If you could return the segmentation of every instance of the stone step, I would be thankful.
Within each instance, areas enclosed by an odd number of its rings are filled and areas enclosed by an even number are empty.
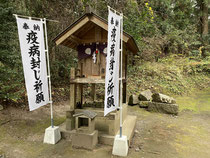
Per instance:
[[[123,129],[122,134],[127,136],[128,141],[128,145],[130,145],[131,142],[133,137],[136,123],[137,117],[135,116],[127,115],[127,116],[123,124]],[[114,140],[115,136],[111,136],[107,134],[101,133],[99,133],[99,142],[100,144],[113,145]],[[119,135],[119,130],[118,133]]]
[[[123,124],[123,126],[122,135],[126,135],[128,140],[128,144],[129,146],[131,142],[133,137],[136,123],[137,119],[137,118],[136,116],[128,115],[127,116]],[[118,134],[120,134],[120,131],[118,131]]]

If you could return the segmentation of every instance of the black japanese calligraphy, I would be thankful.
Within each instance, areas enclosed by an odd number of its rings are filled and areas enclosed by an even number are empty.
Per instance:
[[[108,94],[113,94],[113,90],[114,86],[113,82],[109,82],[107,90],[107,94],[110,95]]]
[[[38,68],[40,68],[40,57],[37,57],[37,61],[33,56],[31,59],[31,69]]]
[[[29,52],[30,58],[32,56],[33,58],[36,54],[38,57],[40,56],[39,45],[32,44],[34,45],[30,46],[29,50],[28,54]]]
[[[107,103],[107,108],[109,108],[113,106],[115,106],[114,103],[114,96],[112,94],[109,98],[108,96]]]
[[[112,42],[117,42],[115,41],[116,33],[116,29],[114,25],[114,28],[113,28],[111,33],[113,34],[111,34]]]
[[[25,30],[29,29],[29,27],[27,23],[25,23],[24,22],[23,27]]]
[[[41,92],[37,94],[36,97],[36,103],[38,104],[42,102],[43,101],[45,101],[44,98],[43,92]]]
[[[39,76],[40,70],[36,71],[38,70],[34,70],[34,76],[36,80],[39,80],[40,78],[40,74]]]
[[[116,27],[118,27],[119,23],[120,22],[116,20],[115,22],[115,26],[112,28],[111,33],[111,39],[112,45],[111,43],[110,49],[109,56],[110,54],[109,63],[108,61],[109,69],[110,77],[108,81],[107,90],[107,108],[112,108],[110,107],[115,106],[114,89],[115,86],[113,80],[113,76],[115,64],[115,58],[116,52],[115,54],[116,40]],[[114,20],[112,16],[111,20],[111,24],[114,24]]]
[[[37,23],[37,25],[34,24],[33,28],[34,26],[34,30],[39,31],[40,31],[40,27]]]
[[[38,104],[39,104],[43,101],[46,101],[44,100],[43,87],[42,89],[43,84],[40,75],[41,62],[40,57],[40,48],[38,40],[37,32],[35,31],[40,31],[40,29],[39,25],[35,25],[34,23],[33,27],[34,31],[32,30],[27,34],[27,38],[26,39],[28,44],[30,44],[29,51],[28,50],[29,57],[31,57],[30,63],[31,67],[31,71],[32,69],[34,73],[35,82],[33,86],[36,93],[35,103]]]
[[[115,60],[114,62],[114,57],[111,57],[109,65],[110,74],[112,75],[113,74],[114,66]]]
[[[31,30],[30,34],[29,32],[27,36],[28,43],[33,44],[34,43],[39,44],[37,41],[38,36],[37,38],[37,32],[35,32]]]
[[[115,51],[114,47],[115,49],[115,45],[114,42],[111,46],[110,56],[114,56],[115,55]]]
[[[36,92],[42,91],[42,84],[41,80],[37,80],[36,82],[35,80],[34,90],[36,90]]]
[[[111,24],[113,25],[114,24],[114,20],[112,16],[111,18]]]
[[[119,25],[119,21],[117,19],[115,22],[115,26],[118,27]]]

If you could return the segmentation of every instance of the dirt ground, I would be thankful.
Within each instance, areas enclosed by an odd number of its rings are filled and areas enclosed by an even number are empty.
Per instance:
[[[180,107],[180,112],[178,116],[174,116],[165,114],[153,113],[148,112],[144,109],[140,109],[138,106],[128,107],[129,114],[138,116],[136,128],[132,144],[129,149],[128,158],[210,158],[210,88],[209,90],[197,93],[191,96],[183,97],[178,97],[177,101]],[[71,143],[62,139],[58,144],[54,145],[43,144],[44,130],[50,125],[49,108],[50,107],[46,106],[32,112],[24,110],[10,107],[0,112],[0,158],[4,157],[9,158],[90,158],[110,158],[118,157],[111,154],[112,148],[111,146],[99,145],[92,151],[81,149],[75,149],[71,147]],[[58,125],[65,121],[65,112],[68,107],[68,102],[54,104],[55,113],[55,124]]]

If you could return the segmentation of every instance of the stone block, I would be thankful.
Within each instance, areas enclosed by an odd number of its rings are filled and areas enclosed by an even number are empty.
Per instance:
[[[75,129],[75,118],[67,118],[66,121],[66,130],[71,130]]]
[[[129,105],[137,105],[139,102],[138,96],[136,95],[131,95],[129,98],[128,106]]]
[[[149,89],[144,91],[143,91],[139,94],[138,99],[141,101],[151,101],[152,97],[152,93]]]
[[[162,113],[171,114],[177,115],[178,114],[179,106],[176,104],[159,103],[155,102],[149,102],[148,107],[148,111],[158,112]]]
[[[76,148],[82,148],[86,149],[93,150],[98,142],[98,132],[96,129],[94,132],[90,134],[86,133],[80,133],[76,131],[73,133],[72,134],[72,146]]]
[[[159,93],[154,93],[152,96],[152,102],[169,103],[167,104],[176,104],[176,103],[175,99],[166,95]]]

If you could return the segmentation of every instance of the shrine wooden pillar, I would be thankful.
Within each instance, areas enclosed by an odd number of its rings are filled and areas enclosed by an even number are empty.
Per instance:
[[[77,97],[76,104],[80,104],[82,109],[83,97],[83,84],[82,83],[78,83],[76,89],[77,87]],[[78,66],[77,73],[76,77],[82,77],[82,63],[79,63]]]
[[[71,80],[70,82],[70,111],[74,111],[74,110],[76,107],[76,84],[75,83],[71,83]],[[76,79],[75,78],[76,76],[75,75],[75,68],[71,68],[70,80]]]

